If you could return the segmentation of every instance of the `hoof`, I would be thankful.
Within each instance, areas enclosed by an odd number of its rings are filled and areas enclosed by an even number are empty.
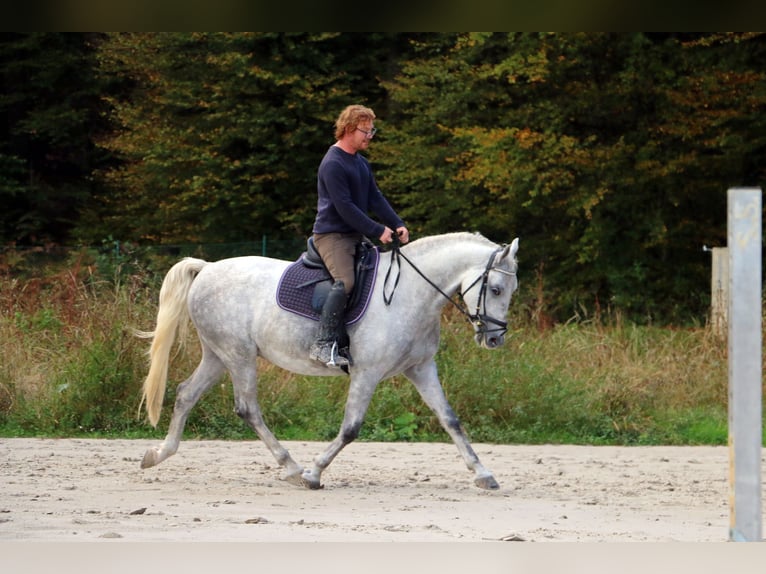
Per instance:
[[[479,487],[483,489],[491,490],[495,490],[499,489],[499,484],[492,475],[487,475],[485,476],[477,477],[474,482]]]
[[[156,465],[160,462],[159,457],[159,453],[154,449],[150,449],[146,451],[140,465],[141,469],[149,468]]]
[[[312,478],[310,471],[300,469],[284,476],[283,479],[289,483],[297,486],[313,490],[325,488],[319,482],[319,481]]]
[[[303,485],[307,488],[311,490],[316,490],[324,488],[323,485],[321,485],[319,476],[309,470],[305,470],[302,475]]]
[[[285,475],[283,478],[285,481],[296,486],[307,487],[303,478],[303,469],[298,469],[298,470]]]

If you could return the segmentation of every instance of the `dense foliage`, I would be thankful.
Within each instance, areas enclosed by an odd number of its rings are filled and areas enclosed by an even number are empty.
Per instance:
[[[522,305],[543,323],[618,311],[637,321],[685,322],[704,319],[708,298],[710,261],[701,246],[725,244],[726,188],[762,185],[766,168],[766,34],[433,33],[148,33],[116,34],[0,34],[0,245],[99,244],[106,239],[146,244],[239,242],[262,237],[296,238],[309,234],[315,206],[315,170],[326,147],[332,143],[333,120],[344,105],[360,101],[376,109],[380,131],[369,153],[381,185],[416,236],[464,229],[480,231],[498,242],[521,236]]]

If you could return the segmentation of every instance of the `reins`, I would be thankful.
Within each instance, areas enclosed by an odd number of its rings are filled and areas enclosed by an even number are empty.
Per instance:
[[[461,297],[471,289],[481,280],[482,281],[475,314],[471,314],[466,306],[458,304],[437,285],[424,274],[401,250],[401,245],[398,237],[394,235],[391,248],[391,262],[384,279],[383,288],[383,297],[386,305],[390,305],[399,282],[401,271],[401,264],[400,259],[402,258],[431,286],[456,308],[463,315],[482,332],[489,332],[490,330],[485,328],[486,323],[492,323],[498,326],[495,331],[507,332],[507,322],[501,321],[480,313],[482,303],[484,302],[486,311],[486,291],[489,273],[493,268],[494,259],[503,248],[494,251],[490,257],[483,273],[476,278],[466,290],[460,293]],[[396,277],[390,295],[386,295],[386,288],[395,263],[397,267]],[[494,267],[495,270],[510,275],[514,273]]]
[[[405,255],[401,251],[400,247],[401,245],[398,237],[394,236],[391,249],[391,263],[384,279],[383,292],[384,301],[386,305],[390,305],[393,299],[394,293],[399,282],[401,270],[400,258],[402,258],[430,285],[461,312],[470,318],[470,315],[467,310],[461,307],[448,295],[438,286],[432,281]],[[389,278],[395,262],[397,266],[397,272],[395,281],[390,296],[386,296],[386,285],[388,284]]]

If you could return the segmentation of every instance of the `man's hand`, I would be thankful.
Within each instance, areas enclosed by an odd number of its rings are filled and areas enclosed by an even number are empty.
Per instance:
[[[402,226],[402,227],[397,228],[396,233],[398,237],[401,244],[406,244],[409,240],[409,233],[406,227]],[[392,242],[393,238],[394,231],[387,227],[385,228],[379,239],[383,244],[387,244]]]
[[[379,238],[379,239],[383,244],[387,244],[392,242],[392,238],[393,232],[390,228],[386,226],[383,232]]]

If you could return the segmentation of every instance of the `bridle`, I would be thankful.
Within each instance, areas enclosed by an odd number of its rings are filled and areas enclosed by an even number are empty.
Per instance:
[[[505,246],[496,249],[490,256],[483,272],[462,292],[458,292],[463,301],[465,294],[479,283],[480,289],[475,312],[471,314],[467,307],[456,302],[431,280],[401,251],[398,237],[394,236],[391,249],[391,263],[384,279],[383,294],[385,304],[390,305],[400,278],[401,266],[400,258],[402,258],[430,285],[446,299],[471,322],[478,334],[485,334],[499,332],[499,336],[504,336],[507,331],[507,322],[491,317],[487,314],[486,307],[487,290],[489,274],[493,270],[508,276],[515,276],[516,272],[503,269],[493,265],[496,256],[504,250]],[[396,277],[390,295],[386,295],[386,287],[395,262],[398,268]]]

